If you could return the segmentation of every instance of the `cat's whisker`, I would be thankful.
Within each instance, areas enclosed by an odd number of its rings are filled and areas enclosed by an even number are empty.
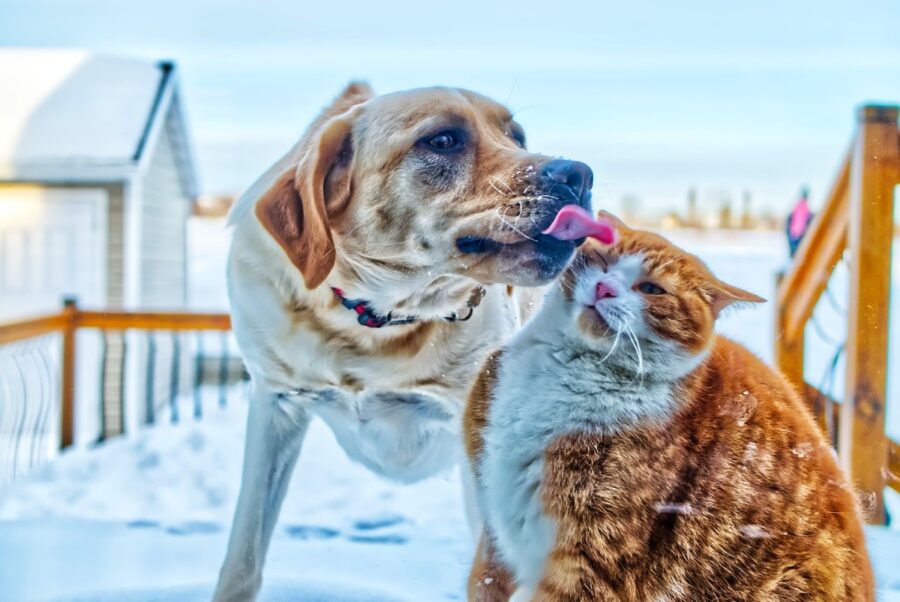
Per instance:
[[[621,331],[617,330],[615,336],[612,346],[609,351],[598,363],[603,363],[616,351],[621,335]]]
[[[638,339],[630,325],[626,324],[624,327],[625,332],[629,339],[633,347],[637,357],[638,366],[637,369],[637,374],[641,376],[641,382],[643,382],[644,367],[643,362],[643,355],[639,340]]]

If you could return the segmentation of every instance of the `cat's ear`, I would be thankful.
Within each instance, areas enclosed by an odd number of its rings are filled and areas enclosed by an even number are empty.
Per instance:
[[[606,221],[613,225],[617,232],[629,231],[631,230],[621,219],[609,212],[604,210],[597,211],[597,219]]]
[[[711,306],[714,317],[717,318],[723,309],[734,303],[763,303],[767,300],[755,294],[737,287],[730,285],[719,280],[715,280],[712,292]]]

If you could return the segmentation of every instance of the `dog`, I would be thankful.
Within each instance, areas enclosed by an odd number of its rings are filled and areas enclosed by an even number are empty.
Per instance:
[[[297,144],[240,197],[229,217],[233,235],[226,271],[234,332],[251,378],[249,411],[241,489],[226,555],[214,597],[218,602],[254,599],[259,591],[267,548],[311,416],[324,419],[349,457],[388,479],[410,483],[451,467],[461,459],[461,417],[467,393],[484,358],[519,328],[539,299],[539,287],[554,279],[567,265],[579,241],[563,241],[541,234],[564,205],[575,204],[589,209],[593,174],[586,164],[529,153],[522,128],[505,107],[481,95],[463,89],[429,88],[376,96],[366,83],[352,83],[316,118]]]

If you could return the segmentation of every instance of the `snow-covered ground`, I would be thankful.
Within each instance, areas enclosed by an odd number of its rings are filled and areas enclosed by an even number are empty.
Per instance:
[[[208,600],[224,550],[228,527],[238,492],[246,403],[236,402],[223,409],[209,408],[201,421],[163,424],[110,442],[98,448],[80,448],[66,454],[0,491],[0,601],[60,600],[121,601],[172,600],[180,602]],[[313,422],[277,528],[266,569],[264,600],[462,600],[472,545],[463,514],[458,470],[407,487],[386,482],[347,460],[322,422]],[[772,299],[775,273],[784,261],[784,247],[780,235],[699,234],[682,232],[671,237],[701,254],[721,278]],[[219,222],[193,223],[192,305],[198,308],[224,308],[224,288],[221,272],[227,240]],[[720,329],[741,340],[766,359],[772,358],[772,304],[728,314]],[[883,600],[900,600],[900,532],[873,528],[868,534]],[[834,348],[810,338],[810,378],[815,383]],[[841,336],[839,318],[823,312],[821,321],[835,337]],[[893,410],[889,430],[894,438],[900,436],[897,412]],[[900,373],[895,353],[892,373]]]
[[[29,478],[0,493],[0,520],[0,535],[0,600],[207,600],[225,548],[228,527],[238,491],[246,406],[236,404],[224,410],[209,412],[202,422],[160,426],[91,450],[79,450],[41,468]],[[398,486],[384,481],[346,459],[326,427],[318,421],[310,429],[273,542],[266,574],[271,590],[264,599],[343,600],[460,600],[471,548],[462,508],[457,470],[412,486]]]

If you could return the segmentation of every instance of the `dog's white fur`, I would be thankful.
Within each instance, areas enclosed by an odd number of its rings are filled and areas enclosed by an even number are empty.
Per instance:
[[[533,292],[517,288],[515,295],[503,284],[486,284],[484,297],[468,321],[444,322],[439,317],[453,311],[465,313],[463,304],[476,283],[464,274],[469,260],[458,260],[452,270],[442,265],[405,275],[367,269],[352,252],[349,232],[336,232],[337,263],[325,283],[308,290],[304,277],[254,212],[257,202],[272,189],[279,177],[301,160],[307,137],[272,167],[238,200],[231,217],[234,233],[228,264],[228,281],[234,330],[252,380],[242,484],[229,545],[214,598],[220,602],[254,599],[260,587],[266,551],[310,418],[319,415],[331,428],[350,457],[380,474],[399,481],[413,481],[453,466],[461,457],[460,418],[470,385],[487,353],[514,334],[535,300]],[[399,354],[364,352],[414,326],[369,329],[358,325],[355,314],[336,304],[329,286],[348,287],[373,295],[372,301],[388,305],[377,309],[384,312],[426,289],[439,292],[411,309],[434,322],[428,342],[412,359]],[[328,330],[353,339],[356,345],[342,345],[339,340],[328,340],[288,309],[299,300]],[[483,135],[502,152],[528,161],[535,157],[490,131]],[[373,171],[378,163],[373,157],[354,157],[356,169]],[[459,103],[461,92],[441,91],[427,93]],[[378,110],[389,113],[405,99],[391,97]],[[371,173],[364,173],[355,181],[364,187]],[[376,128],[383,120],[370,118],[369,128]],[[365,150],[369,141],[353,139]],[[368,207],[352,207],[350,211],[365,212]],[[378,239],[373,225],[368,239]],[[400,134],[390,131],[394,144]],[[500,198],[512,195],[503,190]],[[436,233],[447,238],[453,233]]]
[[[367,387],[357,394],[337,386],[350,358],[337,353],[323,353],[314,336],[299,332],[293,337],[284,336],[293,330],[277,290],[271,286],[273,273],[286,280],[300,277],[253,219],[238,224],[229,265],[233,322],[252,379],[250,404],[241,490],[228,550],[215,600],[252,600],[260,586],[265,552],[311,416],[318,415],[330,426],[347,455],[381,475],[401,481],[414,481],[451,467],[461,458],[459,418],[468,392],[468,380],[448,379],[446,386],[430,386],[411,391],[406,383],[441,366],[446,352],[454,346],[475,351],[506,340],[520,326],[518,298],[508,296],[503,285],[488,286],[483,301],[468,321],[438,326],[447,331],[446,346],[434,346],[412,363],[400,358],[374,357],[353,366],[353,375]],[[284,374],[267,370],[263,350],[277,344],[284,355],[296,358],[297,380],[284,381]],[[334,318],[347,321],[346,328],[364,337],[372,334],[355,322],[353,313],[343,310]],[[405,396],[416,394],[419,404],[397,403],[391,394],[400,388]],[[484,355],[474,352],[469,370],[476,375]],[[257,244],[239,244],[251,240]]]

